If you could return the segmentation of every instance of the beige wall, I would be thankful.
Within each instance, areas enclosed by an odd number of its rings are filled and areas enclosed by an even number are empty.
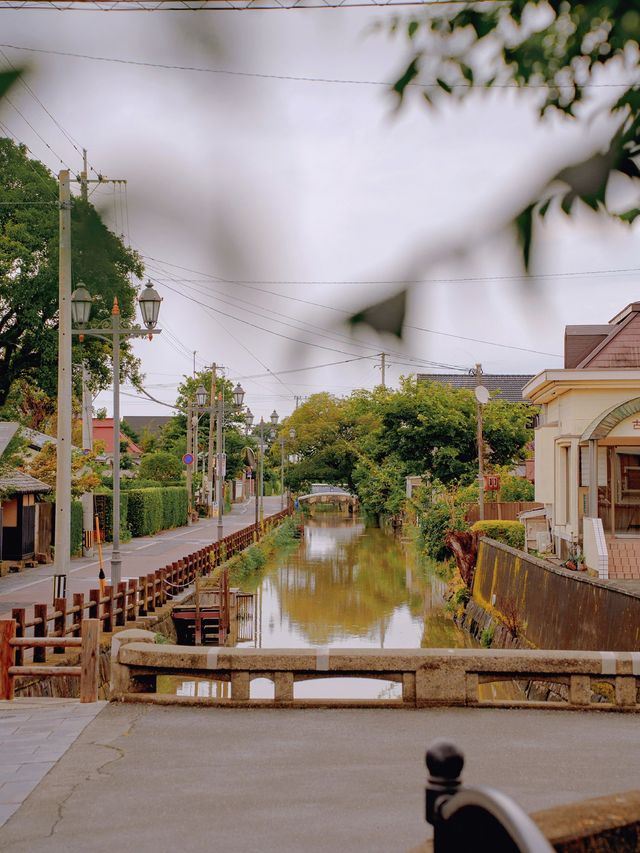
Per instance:
[[[554,533],[566,539],[577,538],[581,535],[579,505],[580,453],[580,438],[589,426],[611,408],[640,396],[640,382],[630,383],[625,387],[594,387],[593,381],[585,380],[585,387],[564,388],[562,382],[554,383],[553,390],[557,395],[550,400],[547,388],[546,397],[549,401],[541,405],[540,424],[535,433],[535,497],[550,509],[554,525]],[[626,418],[612,430],[611,436],[618,438],[627,437],[640,438],[640,429],[634,428],[634,422],[640,421],[640,414]],[[569,480],[567,481],[565,469],[567,459],[569,466]]]

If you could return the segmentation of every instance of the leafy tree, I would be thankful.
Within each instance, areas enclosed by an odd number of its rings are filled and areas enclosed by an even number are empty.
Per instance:
[[[27,473],[51,486],[55,491],[56,481],[56,471],[57,451],[55,443],[49,442],[29,461],[25,464],[24,468]],[[99,486],[101,481],[92,466],[95,457],[75,452],[72,457],[72,495],[76,497]]]
[[[173,454],[166,451],[157,451],[142,456],[139,468],[139,477],[143,479],[154,480],[162,482],[169,482],[181,479],[183,466],[179,458]]]
[[[140,442],[140,439],[138,435],[128,422],[122,418],[120,428],[122,433],[124,433],[133,442],[138,446]]]
[[[640,151],[640,54],[638,50],[640,15],[637,3],[626,0],[590,0],[577,4],[556,0],[513,0],[501,4],[444,5],[405,21],[410,44],[408,64],[393,88],[401,99],[415,88],[430,106],[445,100],[463,101],[473,90],[512,85],[525,91],[534,86],[541,93],[537,105],[541,115],[554,112],[586,128],[593,115],[583,107],[592,86],[606,80],[611,86],[605,105],[612,117],[609,148],[580,163],[568,150],[566,167],[558,173],[548,173],[516,220],[525,260],[528,264],[534,216],[544,217],[551,207],[559,207],[566,213],[572,212],[579,200],[594,210],[631,224],[640,213],[634,202],[615,209],[607,205],[606,195],[611,177],[617,172],[636,183],[636,197],[640,170],[636,161]],[[425,72],[436,86],[407,88]]]
[[[420,98],[426,108],[433,110],[445,103],[461,103],[478,91],[508,88],[546,118],[554,116],[560,126],[578,125],[587,139],[595,116],[609,116],[609,138],[603,151],[600,137],[594,145],[594,152],[585,161],[569,146],[559,153],[565,162],[539,160],[530,170],[539,180],[503,198],[504,187],[496,184],[500,215],[488,226],[496,232],[510,226],[517,236],[525,267],[529,267],[536,236],[536,224],[552,213],[571,215],[580,208],[589,208],[603,217],[630,224],[639,216],[640,152],[640,53],[639,49],[640,15],[637,0],[586,0],[577,4],[561,0],[505,0],[499,3],[438,3],[394,20],[392,30],[406,36],[407,51],[402,71],[393,87],[400,106],[406,98]],[[367,307],[354,316],[351,322],[365,322],[377,329],[401,333],[407,291],[401,291],[377,305]],[[411,269],[426,262],[426,258],[413,257]],[[452,246],[452,252],[470,247],[466,234],[463,246]],[[626,184],[623,194],[615,190]]]
[[[58,255],[58,209],[56,180],[43,164],[28,157],[26,149],[5,138],[0,138],[0,406],[4,404],[14,381],[22,379],[36,385],[50,396],[55,396],[57,387]],[[92,205],[77,198],[73,200],[71,218],[72,269],[75,281],[84,280],[95,298],[91,323],[99,323],[109,318],[114,297],[118,298],[123,322],[132,321],[134,314],[136,288],[129,281],[129,273],[141,277],[143,270],[139,257],[105,227]],[[76,362],[84,359],[87,363],[96,388],[107,387],[111,379],[109,344],[96,339],[88,339],[83,343],[75,342]],[[123,374],[136,379],[138,363],[126,342],[123,346]]]

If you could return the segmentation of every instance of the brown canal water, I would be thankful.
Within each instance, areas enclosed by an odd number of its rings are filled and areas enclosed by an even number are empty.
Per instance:
[[[265,648],[308,648],[312,647],[371,648],[471,647],[478,645],[470,636],[458,628],[445,608],[446,581],[438,573],[438,566],[421,558],[413,542],[400,540],[376,528],[366,527],[361,519],[320,512],[306,521],[302,541],[279,552],[253,579],[242,582],[242,590],[256,592],[256,613],[252,638],[237,646]],[[326,678],[295,684],[295,698],[401,698],[401,685],[376,679]],[[229,683],[206,680],[162,677],[158,679],[158,691],[186,696],[229,696]],[[251,685],[251,698],[272,698],[274,685],[267,679],[255,679]]]

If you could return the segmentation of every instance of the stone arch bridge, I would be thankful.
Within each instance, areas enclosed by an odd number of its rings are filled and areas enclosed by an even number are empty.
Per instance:
[[[298,504],[305,505],[311,507],[320,504],[338,504],[342,510],[351,514],[357,510],[358,506],[358,498],[341,487],[322,484],[312,484],[310,493],[298,497]]]

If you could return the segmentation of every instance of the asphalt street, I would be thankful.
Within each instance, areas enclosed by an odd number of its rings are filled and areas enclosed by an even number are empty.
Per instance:
[[[217,519],[201,519],[190,526],[162,532],[153,536],[138,538],[122,544],[122,579],[135,578],[153,571],[217,540]],[[29,569],[0,578],[0,618],[10,618],[12,607],[28,607],[36,603],[52,603],[54,565],[48,564]],[[70,560],[68,574],[67,599],[71,601],[73,593],[82,592],[88,595],[88,591],[98,584],[99,561],[97,555],[93,558],[81,558]],[[234,505],[231,512],[224,517],[224,536],[253,524],[255,518],[254,501]],[[279,496],[264,498],[264,516],[275,514],[280,510],[281,500]],[[108,579],[111,548],[109,544],[103,548],[105,572]]]

